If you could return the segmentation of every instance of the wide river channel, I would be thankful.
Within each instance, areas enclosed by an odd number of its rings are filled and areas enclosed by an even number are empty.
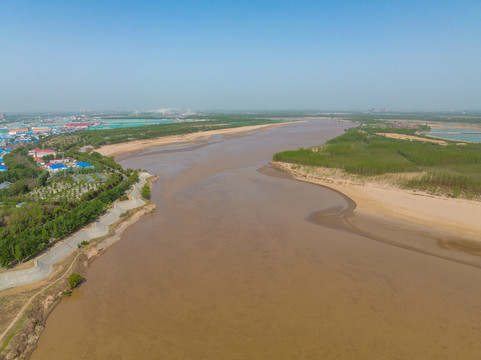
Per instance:
[[[211,360],[352,359],[481,359],[481,269],[378,242],[350,232],[323,226],[307,221],[310,215],[321,210],[347,206],[341,195],[326,188],[285,178],[266,175],[257,170],[269,162],[275,152],[320,144],[342,133],[348,124],[325,120],[314,120],[305,123],[285,125],[272,130],[241,137],[216,138],[202,146],[174,150],[156,149],[123,158],[122,163],[125,167],[146,169],[159,177],[153,189],[152,199],[159,207],[124,232],[122,239],[91,265],[84,284],[56,308],[50,317],[32,359],[100,359],[207,359]]]

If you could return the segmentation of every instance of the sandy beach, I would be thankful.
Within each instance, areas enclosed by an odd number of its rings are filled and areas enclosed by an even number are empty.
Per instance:
[[[329,187],[344,194],[357,203],[356,212],[402,220],[415,224],[429,227],[456,235],[479,239],[481,232],[481,202],[469,200],[430,195],[426,193],[400,189],[388,184],[382,184],[368,181],[361,183],[353,181],[343,177],[329,169],[321,169],[315,170],[311,168],[295,168],[290,164],[285,163],[273,162],[274,165],[288,171],[296,179]]]
[[[144,149],[160,147],[180,143],[183,145],[201,143],[207,141],[216,135],[230,136],[237,135],[247,135],[254,132],[270,130],[289,123],[291,122],[280,123],[259,125],[239,127],[197,132],[188,134],[161,137],[153,139],[143,140],[138,140],[122,143],[102,146],[97,151],[105,156],[117,156],[134,152]]]

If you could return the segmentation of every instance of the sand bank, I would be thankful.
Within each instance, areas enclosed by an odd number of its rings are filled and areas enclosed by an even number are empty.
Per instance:
[[[255,131],[267,131],[291,122],[280,123],[259,125],[239,127],[197,132],[193,133],[178,135],[161,137],[153,139],[143,140],[136,140],[125,143],[122,143],[103,146],[97,150],[100,153],[105,156],[116,156],[141,150],[147,148],[153,148],[180,143],[183,145],[201,143],[207,141],[215,135],[222,135],[226,136],[237,135],[247,135]]]
[[[342,193],[354,200],[357,205],[356,212],[365,213],[372,215],[393,218],[451,233],[455,235],[475,238],[481,241],[481,202],[462,199],[449,198],[440,196],[432,196],[425,193],[406,190],[397,188],[391,185],[372,182],[357,183],[352,180],[343,178],[338,174],[329,169],[317,169],[301,167],[297,168],[290,164],[274,162],[274,165],[286,170],[296,179],[305,181],[329,187]]]
[[[393,133],[376,133],[376,135],[385,137],[390,138],[403,140],[416,141],[428,143],[432,143],[445,146],[446,145],[447,145],[446,141],[431,139],[429,139],[417,136],[401,134]]]

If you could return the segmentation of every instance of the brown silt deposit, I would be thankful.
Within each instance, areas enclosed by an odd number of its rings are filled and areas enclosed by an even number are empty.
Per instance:
[[[357,229],[371,229],[377,236],[402,241],[406,236],[405,228],[397,228],[388,223],[370,225],[368,217],[356,218],[356,211],[343,195],[327,188],[279,176],[271,169],[261,170],[277,151],[317,145],[342,133],[347,124],[314,119],[304,123],[291,124],[242,137],[210,139],[205,146],[168,151],[151,147],[123,159],[124,166],[146,169],[159,177],[153,188],[152,197],[157,209],[126,230],[121,240],[93,263],[86,276],[87,280],[67,301],[63,301],[50,316],[32,359],[223,359],[274,359],[481,359],[481,269],[448,259],[382,242],[344,227],[342,219],[349,210]],[[412,243],[423,231],[417,229],[408,229]],[[326,214],[332,217],[325,224],[322,219]]]

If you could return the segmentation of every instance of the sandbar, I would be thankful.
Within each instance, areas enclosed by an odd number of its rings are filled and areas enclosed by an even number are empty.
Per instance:
[[[328,187],[340,192],[352,199],[357,205],[356,212],[397,219],[447,232],[459,236],[463,236],[480,240],[481,228],[481,202],[477,201],[458,198],[451,198],[397,188],[392,185],[366,181],[360,183],[341,176],[331,169],[301,167],[279,162],[272,162],[274,166],[284,169],[296,179]]]
[[[203,131],[186,134],[167,136],[144,140],[136,140],[128,142],[108,145],[103,146],[96,150],[96,151],[105,156],[117,156],[138,151],[147,148],[161,147],[178,143],[183,143],[184,145],[187,143],[195,144],[204,142],[216,135],[222,135],[226,136],[237,135],[247,135],[255,131],[266,131],[292,122],[283,122],[279,123],[258,125]]]

